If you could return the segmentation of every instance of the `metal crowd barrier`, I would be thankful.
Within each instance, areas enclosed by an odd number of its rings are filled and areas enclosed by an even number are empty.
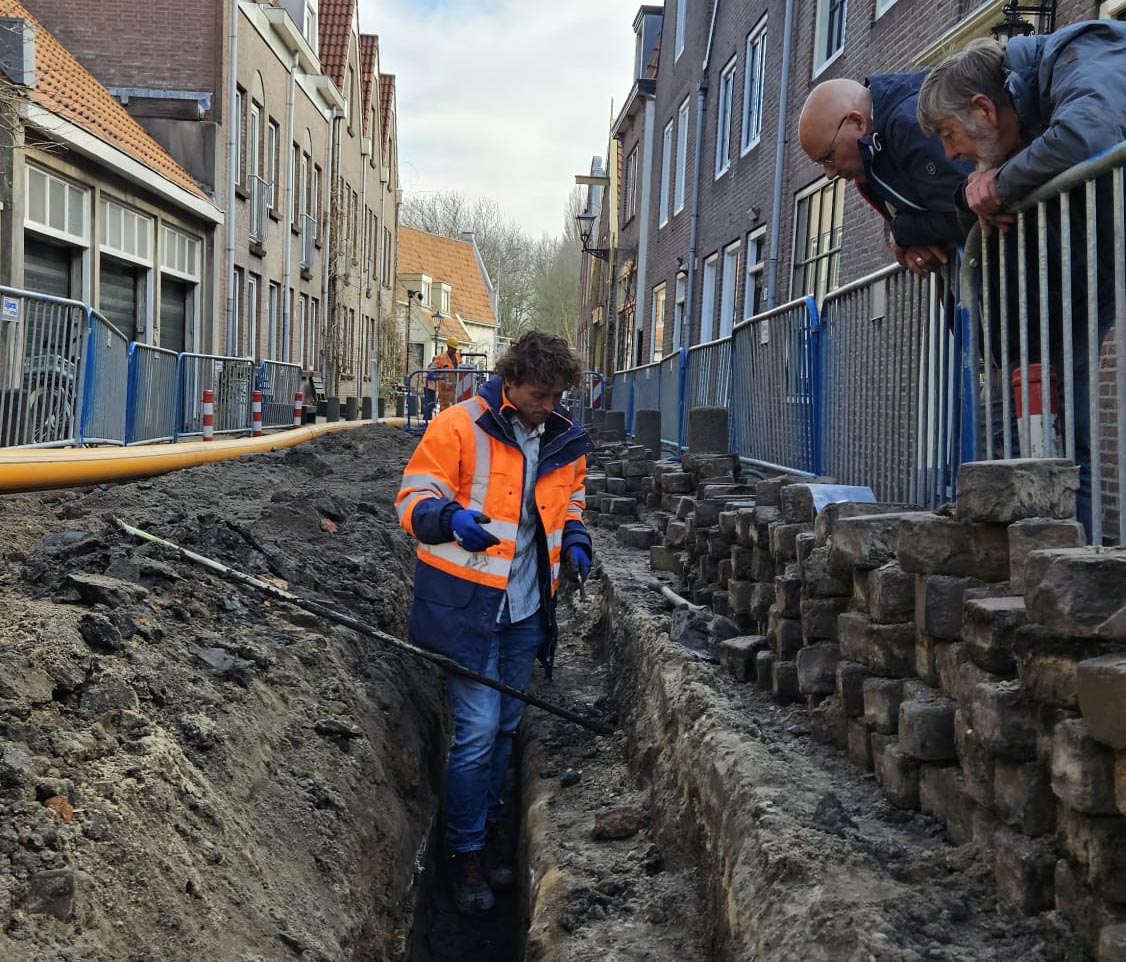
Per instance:
[[[660,361],[639,367],[634,371],[633,396],[633,408],[635,415],[637,410],[659,410],[661,382],[660,373]]]
[[[455,404],[475,396],[479,389],[496,372],[472,366],[464,365],[457,368],[439,369],[422,369],[411,372],[405,380],[405,402],[406,430],[413,433],[420,433],[425,430],[429,422],[440,410],[440,396],[437,390],[433,399],[426,396],[425,381],[453,382],[453,403]]]
[[[126,408],[126,445],[170,441],[175,439],[178,395],[178,353],[151,345],[134,342],[129,345],[128,360],[128,384]]]
[[[129,361],[129,338],[97,312],[91,309],[88,313],[87,345],[82,395],[79,443],[110,444],[124,445],[126,439],[127,392]]]
[[[966,366],[980,376],[982,388],[966,398],[973,413],[965,420],[979,431],[974,448],[978,457],[1062,456],[1077,461],[1081,471],[1079,513],[1093,544],[1101,544],[1108,530],[1126,544],[1126,515],[1121,502],[1121,484],[1126,472],[1126,302],[1123,166],[1126,162],[1125,142],[1045,184],[1018,205],[1016,225],[984,240],[976,227],[967,241],[961,279],[971,328],[981,336],[969,339]]]
[[[81,303],[8,287],[0,287],[0,360],[3,382],[0,386],[0,445],[7,447],[37,446],[42,447],[78,444],[80,409],[89,328],[88,309]]]
[[[731,356],[731,338],[727,337],[688,348],[684,403],[687,410],[698,407],[728,407],[730,402]],[[687,416],[681,424],[681,446],[686,444]]]
[[[934,506],[949,496],[954,454],[951,444],[948,406],[954,369],[953,341],[937,317],[933,284],[892,265],[830,293],[820,309],[820,345],[823,367],[822,471],[844,483],[869,485],[880,499]]]
[[[254,359],[192,353],[181,353],[179,357],[177,381],[179,396],[176,437],[202,434],[203,390],[214,390],[214,434],[232,433],[251,430],[251,394],[254,381]]]
[[[772,469],[818,473],[817,417],[819,413],[816,386],[819,375],[815,347],[819,315],[814,300],[808,296],[742,322],[733,331],[731,353],[731,430],[734,449],[745,461]]]
[[[682,400],[685,387],[685,350],[679,349],[659,361],[659,406],[661,413],[661,438],[663,453],[679,456],[681,449],[683,410]]]
[[[268,360],[261,360],[258,365],[256,383],[256,389],[262,392],[262,427],[286,427],[294,425],[295,395],[302,390],[302,374],[300,365],[291,363]]]

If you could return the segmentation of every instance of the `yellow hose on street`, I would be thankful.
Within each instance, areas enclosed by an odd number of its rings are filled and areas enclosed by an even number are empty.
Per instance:
[[[0,493],[26,492],[132,480],[205,464],[294,446],[325,434],[371,425],[370,421],[340,422],[302,426],[258,437],[248,437],[143,446],[51,449],[0,449]]]

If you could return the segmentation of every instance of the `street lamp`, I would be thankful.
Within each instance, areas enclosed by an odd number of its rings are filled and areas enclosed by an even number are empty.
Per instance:
[[[583,252],[601,260],[609,261],[609,250],[602,248],[592,248],[588,246],[593,232],[595,215],[589,212],[584,212],[576,215],[575,219],[578,227]]]
[[[1055,0],[1037,4],[1022,5],[1015,0],[1010,0],[1002,6],[1003,18],[990,29],[995,40],[1002,44],[1017,36],[1028,36],[1038,31],[1043,34],[1052,32],[1054,27],[1056,8]],[[1023,18],[1022,14],[1033,16],[1037,19],[1035,25]]]

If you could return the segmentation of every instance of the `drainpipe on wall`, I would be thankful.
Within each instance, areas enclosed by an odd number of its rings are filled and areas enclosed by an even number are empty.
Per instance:
[[[376,252],[376,286],[377,296],[374,352],[371,368],[372,388],[373,420],[377,416],[380,370],[380,354],[382,322],[383,288],[384,239],[386,235],[385,219],[386,198],[390,181],[383,180],[382,147],[381,143],[379,158],[380,180],[380,208],[379,229],[375,238]]]
[[[775,171],[772,199],[770,242],[770,254],[767,267],[767,287],[765,305],[767,309],[777,306],[778,256],[781,222],[781,210],[788,110],[788,94],[792,45],[794,0],[786,0],[784,27],[778,124],[777,129]]]
[[[287,126],[289,143],[287,151],[289,158],[290,171],[287,184],[286,220],[291,209],[297,217],[299,208],[293,195],[298,171],[294,162],[293,145],[296,141],[294,129],[296,73],[299,62],[299,55],[294,52],[290,67],[290,79],[287,102]],[[287,224],[284,233],[284,261],[282,303],[283,336],[279,359],[285,361],[290,360],[290,342],[291,308],[290,288],[292,281],[292,226]]]
[[[720,0],[715,0],[707,45],[701,68],[701,78],[698,86],[694,152],[694,177],[690,223],[690,241],[685,298],[685,311],[682,319],[683,331],[680,338],[682,346],[686,348],[691,344],[690,331],[694,305],[700,210],[699,201],[702,173],[702,146],[707,97],[709,87],[707,76],[720,4]]]
[[[638,273],[634,327],[634,333],[649,329],[646,314],[649,297],[647,278],[649,208],[653,168],[653,148],[655,136],[655,96],[645,98],[645,138],[641,164],[643,172],[639,210],[635,216],[644,218],[639,232]],[[627,367],[635,366],[633,362],[644,363],[640,358],[629,358],[627,362]],[[635,336],[632,347],[636,353],[637,340]],[[650,342],[647,346],[651,357],[653,346]]]
[[[368,263],[368,241],[366,209],[366,191],[368,175],[367,166],[373,152],[373,147],[369,146],[367,153],[363,152],[363,142],[361,140],[361,194],[358,215],[363,217],[363,234],[361,243],[360,278],[357,315],[360,320],[362,331],[366,326],[363,309],[365,297]],[[357,399],[363,396],[363,382],[364,368],[369,367],[368,358],[360,358],[356,366],[357,383],[356,394]],[[359,339],[361,344],[365,341],[362,335]],[[371,344],[367,349],[371,352]],[[369,139],[369,145],[373,142]]]
[[[322,256],[324,265],[322,289],[322,315],[324,319],[325,341],[322,357],[322,376],[327,386],[328,380],[328,347],[327,334],[329,327],[329,315],[330,278],[333,262],[333,246],[336,241],[332,230],[333,212],[326,206],[324,252]],[[326,165],[328,190],[328,196],[331,202],[335,183],[339,176],[341,132],[339,122],[346,114],[338,107],[333,109],[330,121],[330,133]],[[331,310],[336,310],[335,297],[335,281],[333,281],[334,296]]]
[[[241,119],[237,115],[237,53],[239,5],[237,0],[231,0],[231,13],[229,43],[227,118],[228,135],[227,140],[227,164],[228,170],[227,203],[226,262],[227,269],[226,322],[225,353],[230,356],[235,354],[235,308],[237,293],[236,289],[234,256],[236,235],[235,228],[236,188],[238,177],[238,164],[232,163],[238,149]]]

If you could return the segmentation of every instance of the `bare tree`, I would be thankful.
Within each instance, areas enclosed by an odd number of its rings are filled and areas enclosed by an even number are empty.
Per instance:
[[[463,232],[472,231],[498,296],[498,320],[501,336],[513,337],[532,327],[558,334],[573,342],[579,309],[579,269],[581,249],[574,218],[582,206],[581,194],[577,189],[567,198],[562,236],[546,235],[536,242],[491,199],[481,197],[471,200],[458,191],[440,191],[408,196],[401,209],[401,222],[411,227],[448,237],[460,237]]]

